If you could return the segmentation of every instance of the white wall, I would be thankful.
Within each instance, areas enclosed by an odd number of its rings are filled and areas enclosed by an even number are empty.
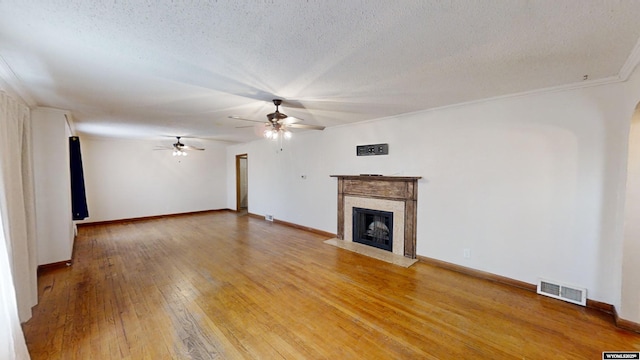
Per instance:
[[[137,140],[125,140],[81,137],[81,142],[89,216],[84,222],[93,222],[171,214],[226,208],[226,183],[225,150],[226,144],[218,142],[199,139],[182,139],[185,144],[204,147],[206,151],[191,151],[187,157],[173,157],[171,150],[152,150],[158,145],[169,146],[176,140],[169,138],[163,141]]]
[[[36,210],[36,229],[38,249],[38,265],[55,263],[70,260],[72,253],[74,234],[71,207],[70,174],[68,143],[69,131],[67,125],[64,111],[50,108],[38,108],[32,111],[32,128],[34,179]]]
[[[378,121],[296,134],[280,154],[273,144],[263,140],[229,147],[227,157],[228,189],[227,205],[235,204],[234,155],[248,152],[249,162],[249,211],[258,214],[271,214],[278,219],[336,233],[336,180],[328,175],[371,173],[420,176],[417,230],[417,254],[446,261],[531,283],[542,277],[588,288],[588,298],[613,304],[620,304],[621,242],[617,234],[620,186],[624,184],[626,140],[630,118],[635,104],[630,102],[626,85],[620,83],[573,90],[506,98],[417,113]],[[355,157],[355,145],[389,142],[389,156]],[[471,258],[463,258],[463,248],[471,248]]]

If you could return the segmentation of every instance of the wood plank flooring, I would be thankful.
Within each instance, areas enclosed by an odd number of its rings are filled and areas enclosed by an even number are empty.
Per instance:
[[[609,315],[507,286],[473,278],[420,262],[407,269],[324,244],[320,235],[229,212],[214,212],[114,224],[82,226],[76,241],[74,266],[49,271],[39,276],[40,303],[34,309],[34,317],[23,326],[32,359],[552,359],[600,359],[604,350],[640,351],[640,335],[616,328]]]

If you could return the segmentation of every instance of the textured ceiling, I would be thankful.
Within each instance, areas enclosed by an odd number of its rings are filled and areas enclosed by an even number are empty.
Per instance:
[[[504,95],[580,83],[616,78],[629,63],[640,34],[640,1],[551,0],[401,1],[366,0],[252,1],[172,1],[0,0],[0,60],[8,84],[37,105],[71,110],[79,134],[147,138],[163,135],[187,135],[230,141],[247,141],[257,137],[251,128],[235,128],[252,124],[227,118],[230,114],[263,121],[274,108],[270,100],[277,97],[285,99],[281,112],[305,119],[305,123],[332,126]]]

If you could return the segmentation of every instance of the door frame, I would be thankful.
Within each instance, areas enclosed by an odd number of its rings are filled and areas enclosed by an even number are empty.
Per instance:
[[[236,160],[236,210],[238,213],[241,209],[241,169],[240,165],[241,159],[247,159],[247,180],[248,178],[248,153],[243,154],[238,154],[235,156]],[[247,205],[247,211],[248,209],[248,203]]]

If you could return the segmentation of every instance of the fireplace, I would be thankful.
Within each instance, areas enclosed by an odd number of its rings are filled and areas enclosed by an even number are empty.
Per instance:
[[[393,251],[393,212],[384,211],[355,207],[353,207],[353,216],[352,223],[353,228],[352,241],[389,251]]]
[[[330,175],[338,178],[338,220],[337,239],[350,243],[356,242],[380,248],[384,242],[385,249],[397,255],[412,259],[416,259],[416,231],[417,209],[417,180],[422,177],[342,175]],[[378,235],[385,232],[389,233],[388,246],[385,239],[372,239],[366,236],[369,226],[377,221],[370,218],[364,229],[366,243],[359,240],[355,230],[358,220],[355,215],[356,209],[364,209],[378,211],[374,214],[386,213],[391,214],[388,224],[386,220],[378,221],[371,230]],[[365,223],[368,215],[364,215]]]

